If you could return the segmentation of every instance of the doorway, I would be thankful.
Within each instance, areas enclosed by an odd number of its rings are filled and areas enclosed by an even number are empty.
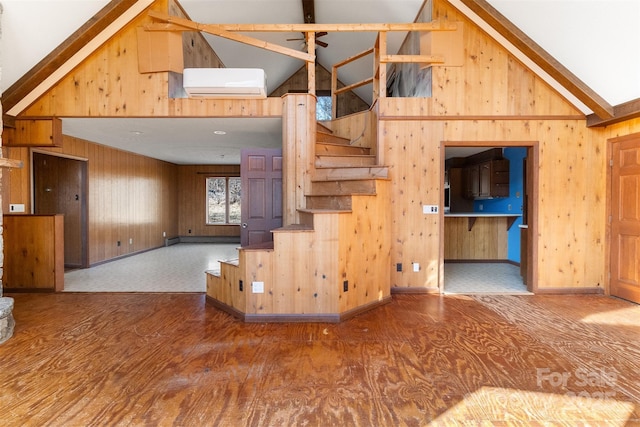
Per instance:
[[[33,184],[33,198],[34,214],[64,214],[64,263],[66,269],[83,268],[88,268],[88,243],[87,166],[87,161],[37,152],[33,152],[32,156]]]
[[[442,219],[442,230],[440,290],[444,293],[531,293],[536,291],[532,260],[535,256],[534,249],[535,205],[534,188],[537,181],[536,168],[531,166],[537,164],[537,143],[495,142],[454,142],[442,144],[442,168],[443,172],[442,202],[445,207]],[[483,187],[495,186],[487,182],[475,160],[489,154],[497,155],[498,162],[490,167],[498,170],[504,159],[508,160],[509,190],[504,194],[483,194]],[[479,194],[473,194],[465,187],[479,185]],[[474,171],[480,174],[474,181]],[[466,164],[470,165],[467,170],[462,167]],[[499,179],[495,185],[501,185]]]

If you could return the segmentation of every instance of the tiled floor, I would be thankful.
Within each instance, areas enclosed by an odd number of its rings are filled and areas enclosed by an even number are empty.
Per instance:
[[[445,263],[444,270],[444,287],[445,293],[454,294],[529,294],[523,282],[520,273],[519,267],[508,263]]]
[[[87,269],[66,272],[64,290],[68,292],[206,292],[205,270],[219,270],[219,260],[237,258],[237,244],[183,244],[162,248],[103,264]],[[521,278],[518,267],[507,263],[445,263],[445,294],[528,294]]]
[[[68,292],[206,292],[206,282],[205,271],[219,269],[219,260],[237,258],[237,250],[238,244],[221,244],[183,243],[177,245],[161,248],[118,260],[106,263],[87,269],[76,270],[65,273],[65,279],[64,290]]]

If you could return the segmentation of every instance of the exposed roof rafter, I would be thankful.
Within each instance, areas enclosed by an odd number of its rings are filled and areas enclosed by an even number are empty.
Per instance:
[[[595,114],[587,115],[587,127],[602,127],[637,118],[640,118],[640,98],[617,105],[614,108],[614,116],[610,119],[602,119]]]

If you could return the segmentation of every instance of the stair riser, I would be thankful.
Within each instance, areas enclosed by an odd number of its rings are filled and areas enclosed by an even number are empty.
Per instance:
[[[314,181],[324,181],[340,180],[361,179],[387,178],[388,172],[386,167],[353,167],[351,168],[338,168],[316,169],[315,172]]]
[[[319,155],[327,154],[336,155],[370,155],[370,148],[354,146],[328,144],[316,143],[316,154]]]
[[[308,196],[306,200],[307,209],[323,209],[346,210],[350,210],[352,206],[351,200],[351,196]]]
[[[376,190],[375,180],[356,180],[354,181],[327,181],[313,182],[312,185],[311,191],[313,195],[325,195],[348,194],[358,193],[361,194],[374,194]]]
[[[318,132],[316,134],[316,141],[319,142],[325,142],[337,144],[349,145],[350,143],[349,139],[330,134],[326,133]]]
[[[337,167],[360,166],[374,166],[376,161],[375,156],[316,156],[315,165],[317,167]]]

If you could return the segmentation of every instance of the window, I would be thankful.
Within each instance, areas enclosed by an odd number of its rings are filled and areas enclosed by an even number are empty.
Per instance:
[[[320,121],[327,120],[331,120],[332,110],[332,98],[329,94],[328,96],[322,95],[318,95],[317,98],[316,116],[316,120]]]
[[[207,209],[206,218],[206,224],[210,225],[217,224],[240,224],[241,220],[241,177],[208,177],[206,181],[207,200],[206,205]]]

